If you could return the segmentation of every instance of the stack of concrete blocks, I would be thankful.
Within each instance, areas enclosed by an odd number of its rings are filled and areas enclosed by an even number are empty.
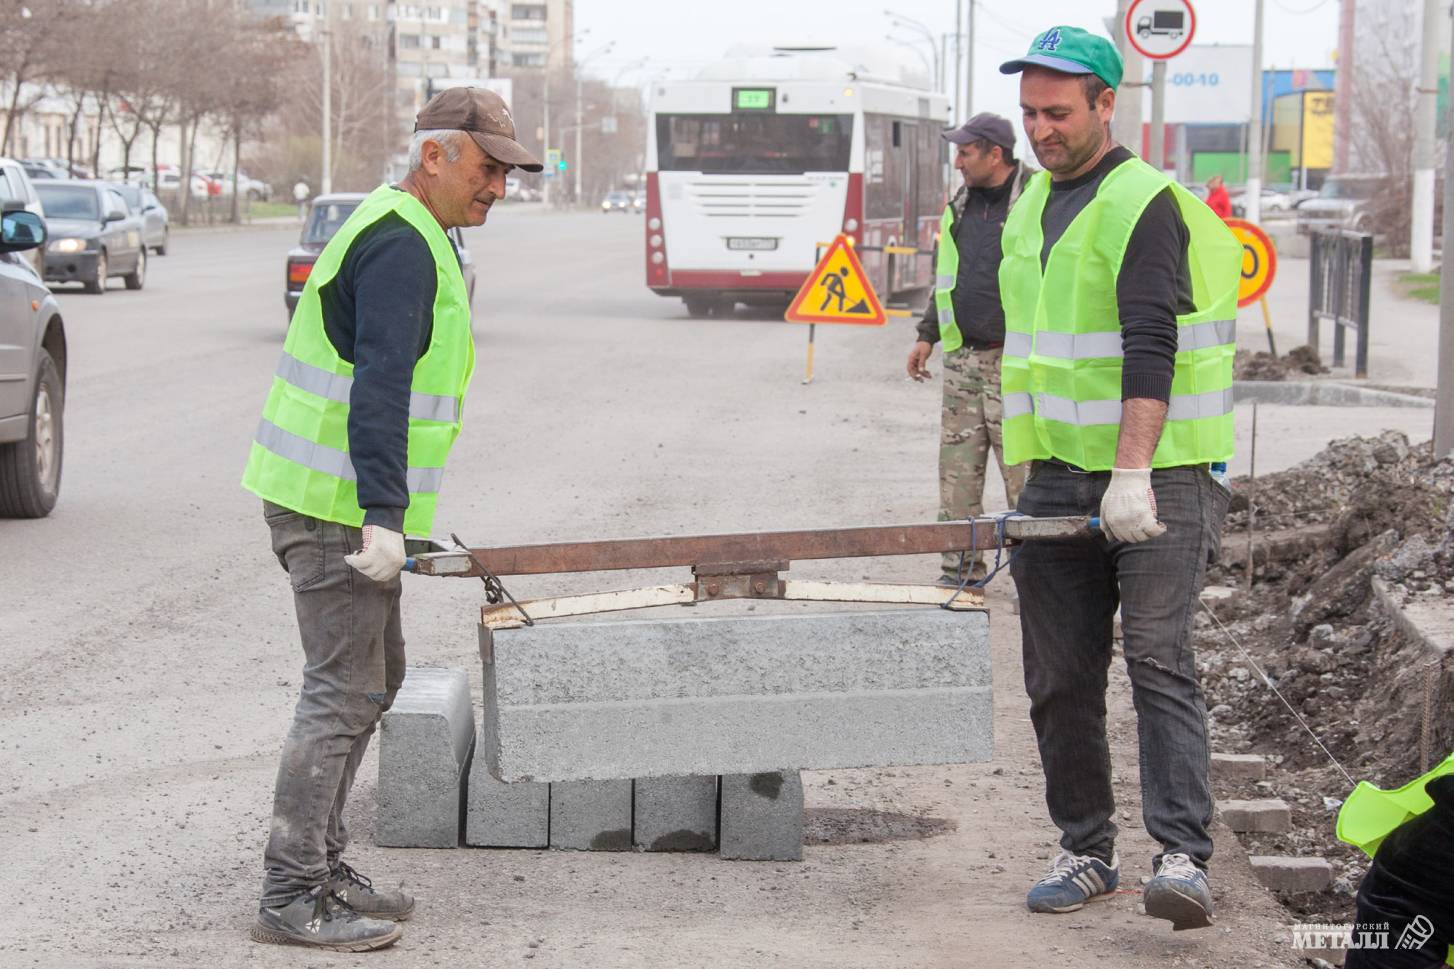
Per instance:
[[[381,845],[452,847],[461,841],[476,846],[589,850],[718,851],[724,859],[797,860],[803,849],[803,790],[798,770],[983,762],[992,752],[992,703],[987,614],[915,608],[892,612],[542,625],[524,629],[481,631],[485,708],[476,744],[466,675],[456,671],[412,667],[383,725],[380,752],[378,841]]]
[[[532,628],[481,631],[485,708],[469,791],[465,841],[473,845],[616,850],[718,850],[724,858],[787,860],[801,858],[804,800],[798,770],[960,763],[988,760],[992,751],[992,703],[987,614],[915,608],[891,612],[537,625]]]
[[[475,740],[474,717],[467,676],[463,671],[412,666],[380,726],[376,842],[384,846],[455,848],[460,842],[463,801]]]

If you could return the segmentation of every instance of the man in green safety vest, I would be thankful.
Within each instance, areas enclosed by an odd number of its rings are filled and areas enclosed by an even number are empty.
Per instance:
[[[944,366],[940,454],[940,521],[982,516],[986,470],[993,450],[1003,480],[1009,508],[1015,507],[1027,467],[1005,465],[1001,429],[1000,361],[1004,339],[1004,318],[998,286],[1002,231],[1007,217],[1032,169],[1014,157],[1015,133],[1009,120],[986,111],[940,136],[957,148],[954,163],[965,183],[944,208],[935,257],[935,284],[906,366],[910,377],[918,382],[931,378],[926,366],[935,343],[943,342]],[[950,553],[943,555],[940,584],[956,586],[985,577],[982,553]]]
[[[1110,139],[1109,130],[1123,67],[1113,44],[1078,28],[1058,26],[1037,35],[1025,56],[1002,65],[1002,73],[1019,73],[1024,131],[1044,171],[1031,179],[1005,224],[1000,282],[1006,329],[1002,374],[1005,463],[1034,462],[1017,509],[1032,516],[1097,516],[1101,532],[1082,540],[1021,545],[1011,567],[1020,598],[1025,680],[1045,776],[1049,815],[1061,832],[1061,854],[1026,897],[1034,912],[1069,912],[1116,889],[1120,877],[1105,706],[1114,616],[1119,605],[1138,725],[1143,818],[1147,833],[1161,845],[1143,896],[1146,912],[1184,929],[1210,925],[1214,911],[1205,867],[1212,853],[1207,719],[1190,640],[1191,620],[1226,505],[1226,491],[1209,475],[1209,464],[1228,460],[1233,450],[1232,370],[1241,248],[1226,226],[1196,197]]]
[[[474,366],[469,300],[449,228],[483,225],[492,204],[505,195],[505,176],[514,166],[537,172],[543,167],[515,139],[514,122],[502,98],[481,88],[450,88],[431,99],[417,117],[405,180],[370,192],[318,256],[294,314],[244,472],[243,486],[261,498],[276,557],[290,577],[305,660],[302,688],[277,775],[260,910],[250,933],[255,941],[350,951],[382,948],[397,942],[415,901],[402,891],[379,889],[341,859],[349,839],[342,810],[369,739],[402,684],[406,668],[399,606],[405,532],[428,536],[449,451],[461,427],[464,400]]]

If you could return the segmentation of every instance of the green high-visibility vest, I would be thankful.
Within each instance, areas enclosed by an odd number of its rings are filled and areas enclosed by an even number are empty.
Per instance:
[[[1335,835],[1342,841],[1360,849],[1372,858],[1385,838],[1405,822],[1426,812],[1434,805],[1424,787],[1438,777],[1454,773],[1454,752],[1424,775],[1393,791],[1385,791],[1365,781],[1360,781],[1338,812]],[[1450,945],[1446,957],[1446,964],[1454,967],[1454,945]]]
[[[442,227],[419,200],[409,193],[383,185],[368,195],[324,248],[312,270],[291,321],[283,351],[252,446],[242,484],[259,497],[312,517],[358,527],[365,516],[358,503],[356,476],[349,454],[348,418],[354,366],[339,356],[325,332],[319,290],[336,276],[354,238],[391,211],[402,217],[424,237],[434,258],[437,276],[431,344],[415,365],[410,390],[407,454],[409,503],[403,520],[406,534],[429,535],[447,457],[461,427],[464,397],[475,366],[468,297],[457,257]]]
[[[952,202],[946,205],[941,220],[935,267],[936,282],[934,296],[943,353],[948,354],[963,347],[962,335],[957,325],[953,304],[953,294],[958,278],[959,258],[958,247],[953,234],[953,211]]]
[[[957,324],[953,302],[953,295],[958,280],[960,260],[957,241],[954,237],[954,222],[953,199],[944,208],[939,229],[936,255],[934,296],[943,354],[951,353],[963,347],[962,334]],[[1012,210],[1022,191],[1025,174],[1023,163],[1016,163],[1010,178],[1012,183],[1007,204]]]
[[[1008,464],[1052,457],[1088,471],[1113,468],[1120,422],[1123,360],[1116,283],[1131,234],[1147,205],[1170,185],[1190,233],[1189,258],[1194,311],[1177,317],[1178,343],[1167,419],[1151,466],[1167,467],[1228,461],[1234,452],[1233,363],[1242,248],[1225,224],[1193,195],[1138,158],[1117,165],[1102,181],[1094,199],[1080,212],[1052,248],[1042,271],[1042,216],[1050,190],[1050,173],[1036,173],[1009,215],[1003,236],[1000,291],[1006,319],[1006,340],[1002,361],[1004,460]]]

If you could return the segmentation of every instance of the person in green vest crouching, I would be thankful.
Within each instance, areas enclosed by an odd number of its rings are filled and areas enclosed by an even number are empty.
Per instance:
[[[460,262],[446,230],[484,224],[491,205],[505,194],[505,176],[514,166],[538,173],[543,166],[515,140],[514,122],[502,98],[481,88],[450,88],[431,99],[417,117],[405,180],[370,192],[319,255],[295,311],[249,455],[242,485],[262,499],[274,553],[290,577],[305,661],[303,683],[277,775],[260,910],[250,936],[260,942],[360,951],[390,946],[403,935],[396,923],[412,915],[415,900],[401,891],[379,889],[341,859],[348,840],[342,810],[370,737],[402,684],[406,666],[399,607],[405,533],[430,534],[447,457],[461,427],[464,400],[475,363],[469,304]]]
[[[1017,508],[1031,516],[1096,516],[1101,528],[1086,539],[1022,544],[1010,567],[1019,593],[1025,681],[1045,777],[1049,816],[1061,832],[1061,853],[1026,898],[1032,912],[1069,912],[1115,890],[1120,880],[1105,703],[1114,616],[1119,605],[1138,725],[1143,818],[1146,830],[1161,846],[1143,896],[1146,912],[1184,930],[1212,924],[1213,904],[1206,870],[1213,846],[1207,829],[1213,816],[1205,703],[1197,678],[1189,631],[1210,555],[1214,554],[1228,495],[1208,471],[1233,453],[1232,366],[1242,249],[1225,225],[1193,195],[1110,139],[1109,129],[1123,68],[1113,44],[1078,28],[1059,26],[1037,35],[1026,56],[1001,65],[1002,73],[1019,73],[1024,131],[1043,169],[1026,186],[1004,229],[1000,284],[1006,331],[1002,367],[1004,461],[1033,463]]]

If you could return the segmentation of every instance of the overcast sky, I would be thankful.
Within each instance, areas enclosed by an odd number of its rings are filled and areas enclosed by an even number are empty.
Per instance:
[[[587,61],[586,72],[620,84],[642,83],[663,70],[670,77],[691,77],[703,63],[718,59],[734,44],[884,46],[896,49],[912,64],[920,63],[916,54],[887,40],[889,34],[908,41],[921,35],[908,28],[893,29],[885,8],[926,24],[936,35],[954,31],[955,0],[644,0],[575,0],[574,12],[577,31],[589,31],[577,46],[577,58],[587,58],[612,40],[614,48]],[[998,74],[998,63],[1024,53],[1036,32],[1060,23],[1104,31],[1102,19],[1115,14],[1115,0],[983,0],[976,5],[974,107],[1018,118],[1017,79]],[[1328,67],[1334,65],[1339,4],[1333,0],[1267,0],[1264,29],[1264,67]],[[1197,29],[1194,43],[1251,44],[1253,33],[1253,0],[1206,0],[1196,5]],[[919,45],[927,58],[927,41]]]

